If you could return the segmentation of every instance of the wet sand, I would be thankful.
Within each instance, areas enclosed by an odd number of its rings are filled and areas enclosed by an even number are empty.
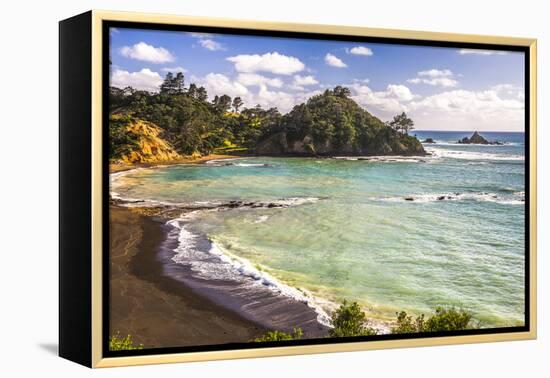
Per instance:
[[[142,215],[131,209],[110,205],[111,236],[110,245],[110,334],[131,335],[135,344],[141,343],[146,348],[220,344],[250,341],[264,334],[267,329],[215,303],[182,284],[163,274],[163,268],[157,257],[158,248],[166,238],[162,222],[151,217]]]

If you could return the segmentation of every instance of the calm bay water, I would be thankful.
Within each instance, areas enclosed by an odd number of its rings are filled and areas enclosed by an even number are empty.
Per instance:
[[[138,170],[112,176],[111,190],[114,196],[196,206],[207,206],[236,201],[282,204],[286,207],[247,207],[231,209],[198,211],[181,220],[182,231],[180,242],[192,246],[193,235],[204,235],[213,242],[211,250],[227,267],[204,262],[194,267],[204,276],[219,279],[238,279],[239,273],[249,277],[264,273],[287,286],[309,292],[325,308],[344,299],[359,301],[371,317],[391,320],[400,309],[418,314],[431,312],[436,305],[454,305],[471,311],[483,326],[505,326],[523,324],[524,315],[525,191],[524,133],[481,133],[488,139],[506,142],[501,146],[457,145],[457,140],[472,133],[440,132],[415,132],[419,139],[432,138],[438,143],[424,145],[433,156],[409,158],[390,157],[365,159],[359,158],[316,159],[312,158],[247,158],[196,165],[184,165]],[[186,263],[193,258],[193,249],[185,248]],[[240,267],[230,263],[231,258],[241,261]],[[257,273],[243,269],[243,262]]]

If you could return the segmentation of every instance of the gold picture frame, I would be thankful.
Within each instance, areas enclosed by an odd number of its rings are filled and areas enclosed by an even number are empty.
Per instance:
[[[67,52],[77,44],[66,34],[85,29],[89,35],[89,87],[84,88],[90,92],[89,114],[85,116],[90,122],[89,135],[83,137],[89,144],[89,181],[83,182],[83,186],[90,184],[89,214],[90,218],[84,232],[88,233],[90,245],[84,244],[81,248],[90,249],[85,261],[75,262],[68,255],[73,249],[64,250],[64,242],[60,247],[60,291],[60,355],[93,368],[168,363],[261,357],[413,347],[535,339],[537,334],[536,262],[537,224],[537,155],[536,151],[537,97],[537,39],[385,29],[345,26],[285,23],[167,15],[93,10],[83,15],[61,22],[60,48],[60,61],[73,57],[77,52]],[[467,44],[517,46],[526,48],[529,56],[528,79],[529,100],[526,112],[529,128],[529,163],[528,170],[529,190],[528,194],[529,234],[526,238],[529,248],[527,272],[529,273],[528,312],[529,327],[527,331],[387,340],[358,341],[327,344],[304,345],[192,352],[111,357],[105,357],[103,349],[105,335],[103,331],[104,289],[103,267],[104,223],[105,201],[103,188],[104,172],[103,153],[104,137],[103,133],[104,75],[104,23],[110,21],[146,24],[180,25],[285,32],[328,34],[338,36],[371,37],[406,40],[462,43]],[[70,322],[79,314],[72,308],[74,302],[67,286],[86,288],[75,284],[67,270],[88,272],[90,294],[83,294],[89,306],[84,309],[90,313],[78,326]],[[60,113],[66,112],[72,101],[80,100],[61,94]],[[73,352],[76,342],[72,338],[79,338],[91,344],[81,352]],[[69,233],[71,227],[78,227],[61,220],[64,225],[61,230],[61,238],[65,238],[64,230]],[[61,136],[63,149],[64,116],[61,116]],[[78,195],[65,192],[68,201]],[[60,186],[64,186],[62,169]],[[62,151],[60,160],[67,158]],[[62,61],[61,76],[65,74]],[[66,89],[61,82],[61,92]],[[67,123],[71,116],[66,115]],[[60,208],[68,205],[61,203]],[[60,218],[65,214],[62,209]],[[68,166],[67,175],[71,172]]]

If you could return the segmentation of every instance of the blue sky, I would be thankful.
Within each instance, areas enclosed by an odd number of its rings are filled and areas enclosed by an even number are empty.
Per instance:
[[[210,34],[116,28],[111,31],[111,85],[156,91],[166,72],[184,71],[186,85],[193,82],[206,88],[210,96],[225,94],[242,97],[246,106],[261,105],[265,107],[276,106],[283,114],[311,96],[336,85],[347,85],[351,90],[353,99],[370,112],[384,120],[390,120],[395,114],[405,111],[413,118],[418,130],[469,130],[518,131],[524,128],[524,53],[398,45]]]

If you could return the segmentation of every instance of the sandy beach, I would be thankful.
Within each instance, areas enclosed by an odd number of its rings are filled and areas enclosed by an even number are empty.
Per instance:
[[[226,159],[231,158],[240,157],[238,156],[218,154],[208,154],[210,155],[200,156],[195,157],[193,156],[188,156],[178,160],[163,161],[146,163],[135,163],[131,164],[121,163],[111,163],[109,166],[109,172],[113,173],[125,171],[132,169],[139,168],[147,168],[159,166],[166,166],[182,164],[194,164],[203,163],[210,160]]]
[[[196,294],[189,288],[162,274],[162,267],[156,256],[158,247],[165,237],[162,222],[151,217],[140,214],[134,210],[117,206],[111,204],[110,209],[111,236],[110,245],[110,334],[132,335],[134,342],[143,344],[145,348],[219,344],[250,341],[266,332],[264,328]]]

